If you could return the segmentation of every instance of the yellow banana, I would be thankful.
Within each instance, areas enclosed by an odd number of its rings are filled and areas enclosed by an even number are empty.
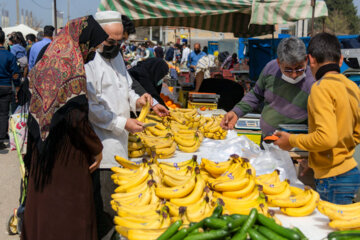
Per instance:
[[[156,154],[161,155],[159,154],[164,155],[168,155],[173,154],[176,150],[176,144],[174,141],[171,146],[167,148],[156,148],[155,150]]]
[[[147,118],[158,122],[162,122],[163,120],[163,119],[155,114],[150,113],[150,114],[147,115]]]
[[[129,135],[128,137],[128,141],[131,142],[139,142],[142,140],[136,135]]]
[[[342,220],[344,219],[338,220],[332,220],[329,224],[330,227],[335,229],[344,230],[359,229],[360,227],[360,217],[354,217],[356,218],[348,219]]]
[[[167,175],[163,175],[165,176],[162,179],[162,180],[167,186],[171,187],[175,187],[181,185],[182,185],[189,179],[182,180],[180,181],[172,178]]]
[[[144,146],[141,142],[128,142],[128,150],[130,151],[142,149]]]
[[[315,191],[311,189],[309,190],[311,193],[311,198],[307,204],[301,207],[295,208],[280,208],[281,211],[285,214],[290,216],[299,217],[310,215],[316,208],[318,202],[320,198],[319,194]]]
[[[235,198],[244,197],[246,196],[254,190],[255,186],[255,182],[253,178],[254,177],[249,177],[249,184],[244,188],[240,190],[236,191],[231,191],[223,192],[223,195],[229,197]]]
[[[186,206],[190,205],[194,203],[201,198],[202,195],[206,184],[204,180],[199,173],[196,177],[196,183],[194,188],[192,192],[187,196],[183,198],[174,198],[170,199],[170,202],[180,206]]]
[[[128,183],[128,184],[117,187],[115,190],[116,193],[125,192],[129,189],[138,185],[145,181],[149,175],[149,168],[148,166],[143,169],[145,170],[142,170],[140,176],[139,174],[138,178],[133,181]]]
[[[146,184],[140,184],[141,188],[137,189],[136,191],[130,192],[115,193],[111,195],[111,198],[114,199],[119,199],[126,198],[132,196],[137,196],[141,193],[146,190],[148,185]]]
[[[141,166],[139,165],[143,162],[136,162],[130,161],[124,158],[119,156],[115,156],[115,160],[121,165],[125,168],[133,169],[137,169]]]
[[[279,194],[285,190],[285,189],[288,185],[289,184],[287,180],[283,181],[279,183],[266,183],[258,182],[256,179],[255,181],[257,184],[262,186],[265,194],[274,195]]]
[[[307,204],[310,201],[312,194],[311,194],[309,189],[307,189],[301,194],[295,195],[297,196],[289,197],[289,196],[285,198],[280,197],[276,197],[276,195],[269,195],[268,198],[268,202],[272,204],[274,206],[287,208],[288,207],[294,208],[303,206]]]
[[[188,219],[192,222],[194,222],[198,221],[199,218],[203,218],[202,219],[205,217],[206,209],[207,202],[203,199],[201,199],[201,201],[187,207],[186,211],[186,215]]]
[[[146,105],[143,106],[139,115],[137,119],[139,121],[144,122],[145,118],[148,114],[150,110],[150,102],[146,102]]]
[[[180,135],[175,135],[174,138],[175,142],[179,145],[181,145],[185,147],[192,147],[197,143],[195,135],[195,133],[192,139],[182,139],[182,138],[178,136]]]
[[[150,240],[155,240],[163,233],[168,229],[166,228],[163,228],[159,229],[149,229],[145,230],[139,229],[130,229],[128,230],[128,234],[127,236],[128,240],[145,240],[143,239]]]
[[[243,179],[228,180],[230,181],[221,182],[210,184],[209,183],[210,187],[216,191],[221,191],[219,192],[228,191],[237,191],[242,189],[249,184],[249,178],[241,178]]]
[[[193,166],[194,163],[196,163],[196,160],[197,158],[195,154],[191,159],[181,162],[174,163],[170,162],[166,162],[164,161],[159,164],[161,165],[165,165],[170,166],[176,168],[182,167]]]
[[[279,175],[280,174],[279,170],[275,169],[272,173],[266,174],[261,175],[256,177],[257,182],[260,182],[257,184],[261,184],[272,183],[276,183],[280,182]]]
[[[187,147],[180,145],[178,145],[180,151],[190,153],[196,152],[200,146],[201,142],[200,142],[199,138],[196,139],[196,143],[195,145],[191,147]]]
[[[127,175],[130,174],[137,173],[137,169],[133,170],[135,169],[131,169],[116,167],[112,167],[111,170],[112,171],[115,173],[119,174],[123,174]]]
[[[143,156],[145,152],[145,149],[139,149],[141,150],[136,150],[130,151],[128,152],[128,156],[131,158],[138,158]]]
[[[127,218],[115,216],[114,219],[114,223],[119,226],[126,227],[132,229],[159,229],[162,223],[160,218],[153,221],[145,221],[140,223],[136,222],[136,223],[127,219]]]
[[[116,211],[125,211],[132,215],[141,215],[144,213],[145,215],[150,213],[155,212],[161,209],[162,205],[158,203],[156,204],[151,204],[143,206],[124,205],[122,205],[114,200],[112,200],[111,203],[112,207],[114,204],[116,207]]]
[[[230,166],[232,163],[232,161],[227,161],[223,163],[215,163],[205,158],[203,158],[202,161],[201,166],[203,166],[210,174],[214,176],[216,175],[220,175],[224,173]]]
[[[175,187],[168,188],[166,187],[158,187],[155,189],[156,193],[156,195],[160,198],[170,199],[175,198],[180,198],[184,197],[190,193],[194,188],[195,184],[195,175],[193,175],[185,184]]]
[[[161,137],[166,137],[167,135],[167,134],[171,133],[167,130],[160,130],[154,127],[149,127],[147,128],[153,135]]]

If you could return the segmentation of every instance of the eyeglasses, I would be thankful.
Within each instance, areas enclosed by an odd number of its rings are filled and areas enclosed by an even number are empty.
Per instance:
[[[302,69],[285,69],[284,72],[287,73],[294,73],[292,72],[296,73],[296,74],[305,72],[307,70],[304,68]]]

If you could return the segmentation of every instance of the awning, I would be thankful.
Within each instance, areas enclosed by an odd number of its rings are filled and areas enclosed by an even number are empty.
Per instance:
[[[290,21],[295,21],[300,19],[311,18],[311,11],[310,0],[245,0],[174,0],[170,1],[162,0],[101,0],[98,11],[112,10],[117,11],[127,16],[134,21],[135,26],[170,26],[189,27],[218,32],[232,32],[237,37],[242,37],[257,36],[272,33],[274,24]],[[317,1],[315,17],[327,16],[327,8],[325,2]]]

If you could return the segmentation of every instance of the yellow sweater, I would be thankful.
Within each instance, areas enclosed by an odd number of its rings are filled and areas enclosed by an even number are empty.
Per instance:
[[[341,74],[336,74],[328,73],[320,80],[313,84],[308,100],[308,116],[309,134],[290,135],[290,142],[291,146],[300,148],[309,152],[309,165],[314,171],[316,179],[336,176],[344,173],[354,168],[357,164],[353,157],[354,151],[356,146],[360,141],[360,91],[358,86],[353,82]]]

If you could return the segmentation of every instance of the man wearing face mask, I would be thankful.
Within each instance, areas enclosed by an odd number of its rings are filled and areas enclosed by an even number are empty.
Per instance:
[[[193,51],[189,54],[187,63],[187,67],[190,68],[190,77],[192,81],[195,79],[196,66],[200,58],[201,58],[204,56],[206,56],[206,53],[202,51],[201,52],[201,47],[199,43],[195,43],[194,46],[194,51]]]
[[[278,58],[268,63],[263,70],[253,89],[230,111],[225,116],[220,125],[225,129],[233,129],[238,119],[246,114],[255,110],[263,101],[264,105],[261,115],[260,123],[263,136],[271,135],[278,128],[279,124],[306,124],[308,116],[307,111],[307,102],[311,87],[315,80],[312,75],[310,69],[307,65],[307,60],[306,47],[302,40],[294,37],[290,37],[282,40],[279,44],[277,50]]]
[[[114,158],[115,154],[128,159],[128,134],[143,131],[143,123],[131,118],[130,117],[130,111],[135,112],[148,102],[153,103],[152,97],[146,93],[139,97],[132,88],[132,80],[125,66],[120,50],[120,43],[123,38],[123,26],[120,12],[108,11],[98,12],[93,16],[109,36],[102,44],[97,51],[92,61],[85,65],[87,84],[89,107],[89,119],[96,133],[102,142],[103,146],[103,160],[98,171],[93,172],[94,194],[97,218],[99,239],[109,239],[114,231],[113,222],[113,218],[115,213],[112,209],[110,204],[111,196],[116,187],[111,178],[112,173],[110,168],[118,165]]]

